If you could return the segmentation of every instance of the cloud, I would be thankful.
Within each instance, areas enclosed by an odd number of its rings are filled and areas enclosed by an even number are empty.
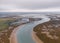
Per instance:
[[[20,9],[24,9],[28,10],[26,9],[31,10],[39,10],[43,9],[41,10],[46,9],[53,8],[60,7],[60,0],[0,0],[0,11],[5,10],[13,10]]]

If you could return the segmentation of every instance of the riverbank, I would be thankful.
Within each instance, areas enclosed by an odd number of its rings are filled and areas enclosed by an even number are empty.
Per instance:
[[[37,43],[43,43],[36,35],[34,31],[32,31],[32,36],[33,40]]]
[[[10,43],[17,43],[16,31],[17,31],[17,29],[21,26],[17,26],[19,27],[15,28],[11,34],[10,39]]]
[[[21,25],[15,28],[14,29],[11,34],[9,39],[10,41],[10,43],[18,43],[17,40],[17,38],[16,33],[19,28],[23,25],[25,24],[21,24]]]

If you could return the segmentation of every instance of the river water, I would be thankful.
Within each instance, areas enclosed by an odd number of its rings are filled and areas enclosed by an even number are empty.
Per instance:
[[[16,33],[17,37],[17,39],[18,43],[35,43],[35,42],[32,37],[32,32],[34,27],[39,24],[49,21],[50,19],[46,17],[39,17],[43,19],[42,20],[30,23],[23,25],[18,29]]]

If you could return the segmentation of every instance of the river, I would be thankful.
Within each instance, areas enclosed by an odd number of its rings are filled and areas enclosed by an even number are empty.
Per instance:
[[[50,20],[50,18],[42,16],[43,17],[39,17],[43,19],[39,21],[37,21],[30,23],[20,26],[21,27],[17,30],[16,34],[18,43],[35,43],[35,42],[32,37],[32,32],[34,27],[39,24],[46,22]]]

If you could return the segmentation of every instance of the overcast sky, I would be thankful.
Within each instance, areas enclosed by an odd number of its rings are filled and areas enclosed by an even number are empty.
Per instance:
[[[0,0],[0,11],[18,11],[16,12],[20,11],[25,12],[30,11],[34,12],[35,11],[39,12],[40,11],[60,11],[60,0]]]

